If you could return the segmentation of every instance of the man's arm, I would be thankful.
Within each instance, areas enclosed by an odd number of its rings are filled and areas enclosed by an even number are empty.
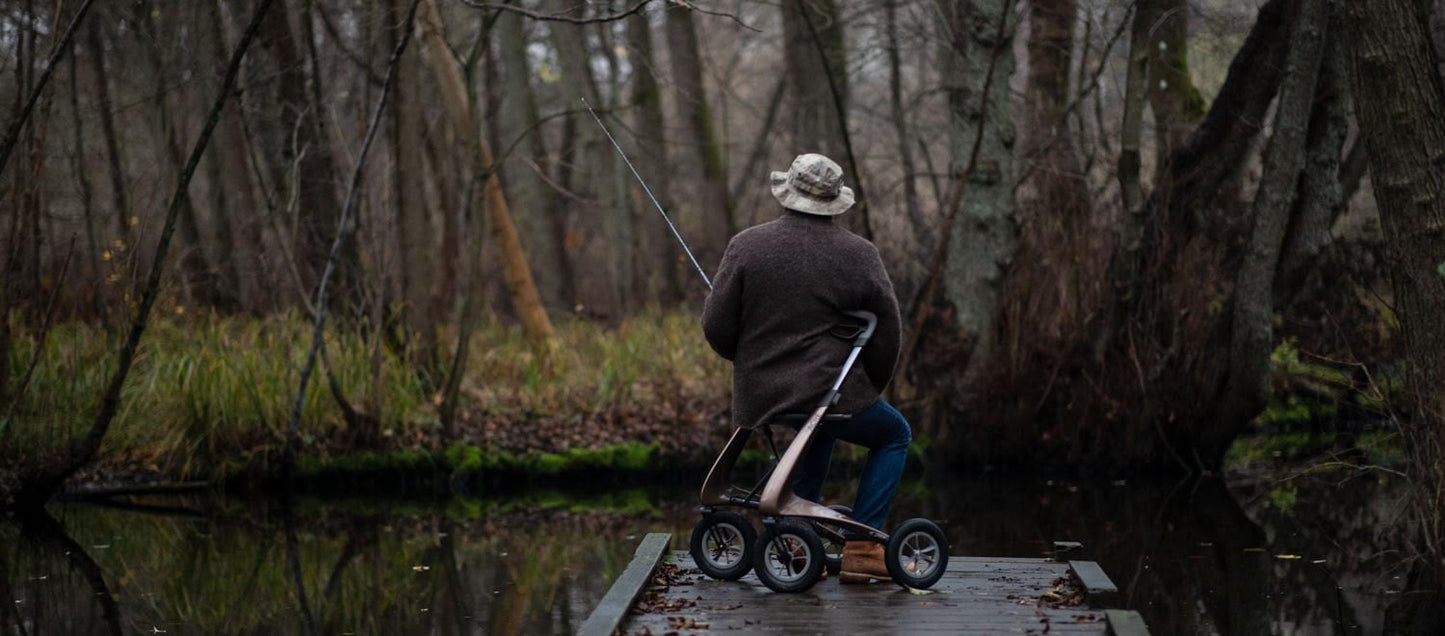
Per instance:
[[[894,374],[901,344],[901,321],[899,305],[892,284],[876,247],[870,245],[868,250],[871,261],[868,278],[871,290],[865,297],[864,309],[877,315],[878,323],[874,334],[861,354],[864,369],[874,388],[881,392],[888,386]]]
[[[713,287],[705,300],[702,321],[704,336],[712,348],[724,359],[733,360],[737,352],[743,282],[743,273],[735,240],[729,242],[718,270],[713,279]]]

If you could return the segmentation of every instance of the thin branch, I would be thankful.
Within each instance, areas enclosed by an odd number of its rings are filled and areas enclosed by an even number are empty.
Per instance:
[[[323,332],[327,308],[326,295],[329,282],[346,237],[351,213],[354,206],[369,152],[380,126],[387,99],[394,84],[399,60],[410,41],[420,0],[412,0],[401,38],[390,59],[385,80],[354,168],[343,207],[337,223],[337,229],[316,291],[315,306],[316,312],[312,328],[312,342],[302,369],[297,394],[288,425],[288,439],[283,462],[283,471],[288,474],[299,443],[299,426],[308,383],[323,343]]]
[[[20,132],[29,118],[40,96],[46,87],[49,79],[62,56],[69,50],[78,26],[95,0],[85,0],[71,21],[47,63],[46,67],[36,82],[34,87],[24,106],[7,128],[4,139],[0,143],[0,174],[2,174],[15,145],[18,141]]]
[[[574,24],[587,24],[611,22],[623,19],[639,12],[653,0],[641,0],[629,9],[619,13],[592,18],[580,18],[559,14],[543,14],[510,4],[498,4],[483,2],[476,0],[462,0],[464,4],[476,9],[506,11],[510,11],[535,20],[557,22],[564,22]]]

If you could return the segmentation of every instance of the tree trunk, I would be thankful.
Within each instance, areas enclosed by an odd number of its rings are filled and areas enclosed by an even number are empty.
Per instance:
[[[1410,0],[1352,0],[1344,2],[1345,40],[1350,59],[1350,73],[1362,138],[1368,150],[1373,189],[1387,240],[1389,272],[1394,283],[1395,307],[1403,336],[1407,384],[1410,396],[1407,442],[1433,500],[1425,504],[1437,514],[1445,507],[1445,390],[1445,321],[1440,320],[1440,309],[1445,306],[1445,170],[1441,169],[1441,149],[1445,147],[1445,89],[1417,2]],[[1436,546],[1442,541],[1437,518],[1434,528]]]
[[[1285,32],[1296,0],[1269,0],[1238,53],[1209,114],[1168,164],[1173,185],[1166,192],[1136,193],[1123,227],[1137,223],[1137,243],[1124,233],[1116,250],[1107,224],[1085,225],[1092,234],[1080,262],[1097,268],[1096,283],[1081,275],[1079,314],[1083,327],[1064,330],[1056,341],[1044,330],[1008,329],[1037,294],[1041,280],[1011,274],[1001,292],[995,286],[976,286],[987,294],[968,304],[953,300],[954,324],[970,318],[990,329],[979,334],[984,346],[930,336],[927,357],[941,360],[912,369],[914,375],[952,376],[948,400],[936,421],[969,421],[937,437],[940,448],[962,463],[1008,465],[1021,462],[1090,467],[1102,471],[1135,472],[1152,469],[1217,470],[1239,421],[1226,421],[1220,409],[1229,372],[1233,295],[1253,226],[1249,208],[1239,204],[1241,168],[1250,164],[1263,118],[1278,91],[1287,52]],[[1137,90],[1127,97],[1126,149],[1138,150],[1128,139],[1139,126],[1144,94]],[[1143,38],[1135,41],[1131,84],[1140,88],[1148,76]],[[966,275],[978,281],[982,268],[1005,259],[977,259],[946,278],[955,289]],[[1077,256],[1048,243],[1019,258],[1074,260]],[[981,241],[990,225],[960,222],[958,242]],[[965,361],[976,373],[959,375],[956,368]],[[1003,308],[1002,319],[978,309]],[[976,27],[961,33],[987,33]]]
[[[1145,40],[1150,57],[1148,85],[1150,106],[1155,118],[1157,167],[1161,176],[1167,174],[1168,161],[1178,149],[1185,145],[1193,128],[1205,113],[1206,102],[1193,83],[1188,60],[1188,0],[1141,0],[1138,4],[1138,21],[1145,30]]]
[[[466,94],[464,82],[443,35],[441,19],[434,0],[423,0],[418,20],[436,77],[456,132],[464,143],[475,147],[477,154],[477,170],[485,177],[483,202],[492,238],[498,249],[504,281],[528,339],[537,348],[547,348],[550,344],[552,327],[534,282],[504,195],[497,178],[490,144],[478,131]]]
[[[941,38],[942,82],[948,101],[949,124],[948,135],[951,151],[950,175],[968,174],[968,182],[955,186],[965,188],[951,230],[950,248],[943,272],[942,299],[954,312],[953,326],[965,343],[960,360],[972,361],[992,334],[1000,284],[1017,246],[1012,157],[1016,131],[1010,116],[1008,82],[1015,66],[1011,42],[1015,27],[1004,15],[1013,5],[1005,0],[939,1]],[[996,86],[981,99],[982,88],[991,72]],[[976,156],[971,151],[978,135],[982,136]]]
[[[399,256],[397,260],[400,285],[399,294],[401,320],[413,337],[420,340],[417,359],[430,370],[436,337],[436,326],[441,317],[432,310],[430,301],[437,251],[433,223],[434,211],[424,178],[425,160],[422,153],[425,136],[422,108],[419,56],[414,54],[403,56],[398,62],[395,81],[397,88],[390,109],[390,138],[393,155],[391,178],[395,202],[393,210]],[[404,25],[397,21],[405,12],[406,0],[392,0],[386,26],[388,49],[401,40]]]
[[[1303,284],[1308,273],[1313,270],[1320,252],[1332,242],[1331,228],[1347,207],[1342,184],[1342,151],[1353,117],[1352,99],[1349,91],[1347,61],[1342,46],[1341,26],[1336,15],[1331,18],[1316,94],[1316,104],[1311,118],[1306,154],[1307,165],[1300,178],[1299,190],[1275,280],[1274,301],[1278,308],[1284,308]]]
[[[87,30],[89,50],[93,69],[98,113],[104,142],[106,147],[112,200],[114,207],[113,212],[117,222],[117,235],[123,239],[128,234],[130,214],[127,203],[122,156],[117,142],[112,101],[110,97],[109,78],[105,63],[106,55],[101,23],[92,23]]]
[[[697,237],[693,242],[698,260],[706,270],[712,271],[718,264],[727,241],[739,229],[727,193],[721,142],[716,133],[702,75],[702,61],[691,9],[671,6],[665,13],[667,39],[677,104],[687,123],[688,136],[683,147],[692,150],[701,170],[696,194],[701,222],[696,225]]]
[[[270,273],[272,266],[267,258],[262,217],[267,208],[257,195],[259,187],[249,166],[247,151],[247,140],[240,112],[244,107],[241,96],[237,96],[237,108],[229,113],[223,113],[218,134],[220,140],[216,151],[228,169],[224,171],[223,182],[235,196],[235,210],[239,213],[226,216],[215,230],[219,233],[229,233],[230,239],[238,244],[240,252],[232,257],[230,267],[238,269],[236,294],[243,299],[243,308],[258,313],[266,310],[260,298],[271,295],[260,293],[271,281]],[[218,4],[211,9],[211,46],[214,64],[217,69],[225,69],[229,47],[222,5]]]
[[[627,18],[626,37],[629,61],[633,67],[631,101],[637,113],[633,123],[638,149],[634,164],[662,207],[670,211],[674,209],[671,193],[671,168],[668,160],[666,131],[649,15],[643,12]],[[641,253],[648,262],[636,270],[640,278],[638,285],[651,301],[674,305],[681,300],[683,292],[681,277],[681,252],[663,219],[657,217],[650,208],[652,203],[644,196],[636,196],[642,246]]]
[[[518,229],[538,280],[539,290],[548,306],[555,309],[570,310],[575,303],[575,291],[572,287],[572,271],[564,244],[566,228],[560,209],[559,195],[542,180],[550,165],[544,137],[539,129],[538,107],[531,83],[532,70],[528,57],[524,18],[519,14],[504,11],[497,19],[498,45],[502,74],[502,93],[508,97],[501,104],[501,116],[508,138],[524,137],[509,158],[502,158],[504,181],[517,211]],[[581,105],[568,105],[569,110]]]
[[[887,53],[889,69],[889,98],[890,114],[898,147],[900,166],[903,172],[904,199],[908,218],[912,226],[914,240],[921,246],[928,245],[933,234],[922,208],[916,182],[917,170],[912,151],[911,138],[903,102],[901,54],[897,30],[897,10],[900,0],[885,0],[885,30],[887,41]]]
[[[98,318],[104,319],[106,315],[104,300],[99,292],[103,287],[103,278],[100,272],[101,246],[97,231],[93,197],[93,188],[87,164],[87,151],[84,143],[85,133],[79,105],[78,63],[75,54],[69,57],[69,88],[73,149],[72,169],[79,190],[88,255],[85,259],[89,266],[91,278],[88,295]]]
[[[1265,405],[1269,396],[1270,354],[1274,346],[1273,331],[1275,280],[1285,235],[1306,160],[1306,144],[1328,21],[1327,0],[1302,0],[1293,24],[1285,70],[1273,124],[1274,131],[1264,156],[1264,172],[1253,205],[1253,232],[1239,272],[1234,294],[1228,383],[1221,409],[1223,424],[1206,433],[1205,446],[1226,446]]]
[[[613,149],[588,115],[579,113],[570,116],[578,126],[571,162],[573,191],[584,199],[572,230],[579,243],[578,281],[574,281],[579,303],[590,314],[619,315],[631,301],[627,292],[631,279],[632,257],[629,253],[631,230],[631,213],[617,188],[616,171],[619,162]],[[605,120],[612,117],[602,99],[593,70],[586,30],[580,25],[553,21],[549,26],[557,54],[561,88],[570,109],[580,108],[583,98],[595,109],[604,109],[598,114]],[[576,15],[585,15],[586,2],[572,0],[571,5]]]
[[[135,5],[135,20],[141,27],[145,52],[151,64],[156,98],[152,113],[162,151],[169,162],[169,168],[178,173],[183,169],[185,159],[177,131],[184,124],[177,120],[176,113],[171,107],[169,85],[171,78],[169,71],[173,66],[160,48],[162,40],[161,33],[166,33],[167,25],[161,24],[162,14],[150,11],[140,5]],[[186,295],[207,306],[228,309],[235,305],[229,294],[230,290],[223,290],[217,284],[201,233],[198,211],[189,193],[184,193],[181,202],[179,228],[184,246],[181,255],[181,268],[183,272],[183,285]]]
[[[781,4],[784,41],[785,69],[789,82],[793,144],[798,153],[818,152],[840,163],[847,177],[846,183],[855,190],[857,204],[839,221],[856,233],[871,239],[867,204],[847,129],[848,85],[846,50],[841,12],[835,0],[784,0]]]
[[[296,235],[291,238],[305,289],[314,289],[326,259],[329,240],[334,232],[340,205],[335,189],[336,177],[329,137],[325,134],[320,115],[313,106],[313,98],[308,92],[307,64],[301,48],[304,44],[295,33],[287,7],[283,5],[270,13],[263,28],[265,34],[261,43],[273,58],[276,70],[277,93],[275,102],[278,140],[273,144],[280,153],[272,162],[274,183],[280,187],[293,181],[296,194]],[[349,275],[343,267],[341,279]],[[334,298],[345,298],[346,294],[336,294]],[[338,286],[344,288],[349,284],[343,283]]]

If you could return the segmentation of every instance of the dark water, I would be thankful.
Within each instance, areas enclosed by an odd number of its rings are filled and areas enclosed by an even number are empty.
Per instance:
[[[137,510],[76,504],[52,506],[53,519],[0,524],[0,627],[15,634],[188,633],[573,633],[624,566],[643,532],[670,530],[681,547],[695,518],[690,484],[597,492],[530,491],[495,500],[428,501],[354,498],[304,498],[291,502],[195,498],[148,499]],[[1178,483],[1077,483],[985,476],[906,482],[895,505],[895,518],[919,515],[945,520],[955,553],[1004,556],[1044,555],[1053,540],[1081,540],[1119,586],[1126,605],[1142,612],[1156,634],[1382,634],[1388,610],[1404,599],[1410,555],[1389,548],[1384,528],[1394,522],[1400,489],[1388,474],[1326,475],[1285,485],[1224,484],[1215,480]]]

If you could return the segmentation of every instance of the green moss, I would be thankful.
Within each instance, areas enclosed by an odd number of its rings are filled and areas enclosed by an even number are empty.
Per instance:
[[[1289,483],[1271,490],[1270,497],[1271,503],[1274,507],[1287,515],[1291,513],[1297,502],[1298,489],[1294,484]]]
[[[1312,436],[1304,431],[1263,435],[1252,435],[1237,438],[1226,454],[1225,465],[1241,467],[1284,460],[1297,460],[1311,458],[1332,450],[1338,450],[1338,434],[1326,433]],[[1399,435],[1392,433],[1374,431],[1360,434],[1355,440],[1355,448],[1364,453],[1364,462],[1371,465],[1387,467],[1403,465],[1407,459],[1405,449],[1401,447]],[[1313,469],[1317,471],[1326,471],[1349,466],[1336,461],[1328,461]]]

